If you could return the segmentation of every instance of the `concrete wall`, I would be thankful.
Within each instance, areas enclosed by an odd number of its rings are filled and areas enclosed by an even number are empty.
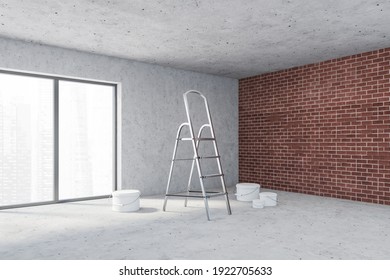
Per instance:
[[[379,50],[252,77],[240,80],[239,157],[240,180],[257,182],[269,188],[390,205],[390,48]]]
[[[166,184],[177,126],[186,120],[185,112],[182,98],[182,93],[190,89],[196,89],[205,93],[209,100],[222,159],[227,186],[233,186],[238,181],[238,81],[234,79],[186,71],[93,54],[13,40],[5,39],[0,39],[0,69],[12,69],[117,82],[121,82],[122,94],[121,130],[122,152],[122,181],[123,188],[139,188],[143,194],[160,194],[165,192]],[[187,179],[188,165],[176,172],[177,180],[173,181],[176,188],[185,184]]]

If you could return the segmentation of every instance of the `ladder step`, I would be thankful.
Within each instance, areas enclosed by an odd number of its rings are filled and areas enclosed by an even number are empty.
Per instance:
[[[203,156],[199,157],[199,159],[207,159],[220,158],[220,156]]]
[[[202,193],[202,190],[190,190],[187,192],[192,193]],[[219,193],[221,192],[215,191],[207,191],[208,194]]]
[[[200,176],[200,178],[205,179],[207,178],[218,177],[224,176],[224,174],[220,173],[216,173],[218,174],[213,174]]]
[[[196,157],[192,158],[182,158],[174,159],[171,161],[186,161],[195,160],[196,158]],[[201,159],[209,159],[220,158],[220,156],[200,156],[197,158]]]
[[[179,138],[176,140],[186,141],[190,141],[194,140],[199,141],[214,141],[217,139],[213,138]]]
[[[203,192],[198,192],[200,193],[198,195],[194,194],[178,193],[170,193],[166,194],[166,197],[179,197],[196,198],[207,198],[219,196],[226,195],[228,194],[224,192],[206,192],[204,197],[202,193]],[[197,192],[190,192],[193,193],[199,193]]]
[[[177,159],[173,159],[172,161],[189,161],[192,160],[190,161],[197,159],[195,158],[181,158]]]

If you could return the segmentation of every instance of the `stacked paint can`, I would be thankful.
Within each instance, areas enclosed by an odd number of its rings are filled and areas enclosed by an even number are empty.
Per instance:
[[[260,184],[252,183],[240,183],[236,184],[236,197],[238,201],[252,201],[252,207],[255,208],[261,208],[271,206],[276,206],[277,204],[277,194],[272,192],[260,192]]]
[[[260,185],[255,183],[240,183],[236,184],[236,197],[238,201],[251,201],[257,198],[258,198],[260,190]]]

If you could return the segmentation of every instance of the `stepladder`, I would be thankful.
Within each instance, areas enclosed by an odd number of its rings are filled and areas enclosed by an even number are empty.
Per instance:
[[[207,218],[210,221],[209,199],[215,197],[224,196],[228,215],[231,215],[231,208],[224,176],[221,163],[221,158],[219,152],[213,124],[207,99],[201,92],[194,90],[189,90],[183,94],[185,108],[187,119],[187,121],[181,124],[178,128],[170,167],[163,208],[163,211],[166,211],[168,198],[173,197],[180,197],[184,198],[184,206],[187,207],[188,199],[191,198],[198,198],[203,199]],[[179,161],[192,161],[187,187],[180,192],[170,192],[171,183],[175,165]],[[190,111],[189,101],[188,97],[193,95],[195,97],[202,98],[207,118],[205,123],[201,125],[197,134],[195,134],[193,123],[191,116],[193,116]],[[183,158],[177,158],[177,152],[179,147],[179,143],[183,141],[191,141],[192,151],[190,156]],[[210,174],[203,174],[202,169],[204,161],[214,160],[217,167],[217,172]],[[211,178],[219,178],[221,190],[217,191],[209,191],[205,186],[205,181]],[[199,149],[200,143],[204,142],[212,145],[213,154],[200,156]],[[194,188],[191,183],[194,175],[196,169],[198,175],[200,188]],[[189,131],[189,137],[183,137],[183,131],[187,129],[187,135]],[[207,129],[209,137],[202,137]]]

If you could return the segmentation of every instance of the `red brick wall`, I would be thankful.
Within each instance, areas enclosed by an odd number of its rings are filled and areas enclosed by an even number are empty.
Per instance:
[[[375,51],[242,79],[239,84],[239,182],[256,182],[267,188],[390,205],[390,48]]]

